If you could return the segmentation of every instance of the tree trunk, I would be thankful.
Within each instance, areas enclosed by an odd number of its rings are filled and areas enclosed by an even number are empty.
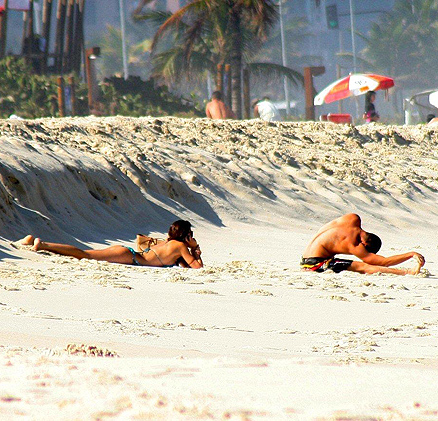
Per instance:
[[[75,26],[74,30],[73,53],[73,71],[79,73],[81,65],[82,54],[84,42],[83,25],[85,9],[85,0],[75,0]]]
[[[73,46],[74,28],[74,6],[75,0],[68,0],[67,10],[66,14],[67,14],[66,18],[67,22],[66,27],[65,50],[64,59],[64,69],[67,73],[71,71],[72,63]]]
[[[228,107],[232,108],[232,90],[231,71],[231,67],[229,64],[225,64],[225,76],[226,86],[224,86],[225,94],[225,102]]]
[[[55,71],[58,73],[62,73],[62,68],[64,45],[64,31],[65,27],[66,7],[66,0],[58,0],[57,9],[57,24],[56,28],[55,49]]]
[[[44,46],[44,56],[42,64],[42,71],[44,74],[47,70],[47,63],[50,44],[50,34],[51,24],[52,4],[52,0],[44,0],[43,11],[43,30]]]
[[[230,17],[230,24],[233,35],[232,39],[231,62],[232,101],[232,108],[236,115],[237,120],[242,118],[242,99],[241,95],[242,91],[242,80],[241,78],[242,62],[241,25],[240,12],[234,9]]]
[[[28,19],[27,26],[26,37],[28,41],[28,48],[27,52],[28,60],[29,63],[32,63],[33,59],[30,57],[37,51],[34,51],[34,0],[29,1],[29,6]],[[36,59],[35,62],[37,61]]]
[[[216,91],[222,92],[220,93],[223,94],[223,64],[219,64],[217,65],[216,82]]]
[[[4,58],[6,52],[7,36],[7,26],[8,10],[8,6],[9,0],[4,0],[3,4],[4,6],[4,10],[2,14],[0,14],[0,59]]]
[[[243,89],[244,107],[244,111],[243,115],[244,119],[249,119],[251,118],[250,101],[250,74],[248,68],[245,68],[243,72]]]

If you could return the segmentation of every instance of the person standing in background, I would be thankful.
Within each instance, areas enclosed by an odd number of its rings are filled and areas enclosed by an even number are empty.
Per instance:
[[[365,102],[365,111],[363,117],[366,121],[366,123],[377,122],[380,118],[379,114],[377,113],[375,109],[374,102],[376,98],[376,92],[374,91],[369,91],[366,93]]]
[[[268,121],[281,121],[281,117],[279,112],[275,105],[270,101],[269,97],[265,96],[262,101],[257,102],[254,108],[254,116],[263,120]]]

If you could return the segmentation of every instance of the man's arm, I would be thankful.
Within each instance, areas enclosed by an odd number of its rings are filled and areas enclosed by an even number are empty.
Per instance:
[[[423,267],[425,261],[424,257],[420,254],[412,251],[402,254],[386,257],[372,253],[368,252],[362,244],[358,245],[351,250],[351,254],[352,254],[359,258],[364,262],[371,265],[378,266],[385,266],[387,267],[397,265],[406,261],[414,257]]]
[[[209,107],[209,102],[206,107],[206,114],[207,118],[212,118]]]
[[[260,117],[258,109],[258,105],[257,104],[254,108],[254,117],[256,118]]]

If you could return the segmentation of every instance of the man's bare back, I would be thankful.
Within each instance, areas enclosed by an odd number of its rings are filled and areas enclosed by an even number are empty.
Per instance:
[[[206,117],[214,119],[224,119],[235,118],[235,115],[231,109],[229,109],[222,100],[222,95],[220,91],[215,91],[212,95],[212,99],[206,106]]]
[[[384,257],[377,254],[381,244],[380,239],[374,234],[368,233],[361,228],[361,220],[359,216],[355,214],[347,214],[328,223],[321,228],[309,243],[304,252],[301,266],[305,269],[323,271],[325,262],[329,262],[332,267],[326,266],[328,268],[333,269],[333,264],[337,261],[341,263],[340,270],[348,270],[363,273],[374,273],[378,272],[400,274],[417,274],[424,263],[424,257],[416,252],[410,252],[398,255],[388,257]],[[409,270],[388,268],[401,263],[413,257],[416,261],[415,266]],[[354,255],[363,261],[361,262],[338,259],[334,259],[336,254],[341,254]]]
[[[227,110],[225,105],[221,100],[217,100],[213,99],[211,102],[207,103],[206,110],[206,115],[208,118],[217,119],[224,119],[228,118],[227,115]]]

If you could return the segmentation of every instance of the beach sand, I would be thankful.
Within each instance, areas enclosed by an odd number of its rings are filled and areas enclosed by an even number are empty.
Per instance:
[[[0,309],[0,419],[65,420],[102,419],[369,420],[438,420],[438,271],[437,250],[438,132],[424,126],[347,126],[328,123],[267,123],[259,121],[212,121],[207,119],[93,117],[20,121],[0,120]],[[322,224],[349,211],[360,214],[364,229],[378,233],[384,242],[380,254],[389,255],[413,250],[426,256],[426,264],[418,276],[372,275],[300,272],[298,264],[303,248]],[[29,233],[47,239],[91,248],[116,244],[133,245],[138,232],[164,235],[169,225],[179,217],[193,222],[195,235],[202,248],[205,267],[199,270],[139,267],[73,259],[44,252],[34,252],[13,242]]]

